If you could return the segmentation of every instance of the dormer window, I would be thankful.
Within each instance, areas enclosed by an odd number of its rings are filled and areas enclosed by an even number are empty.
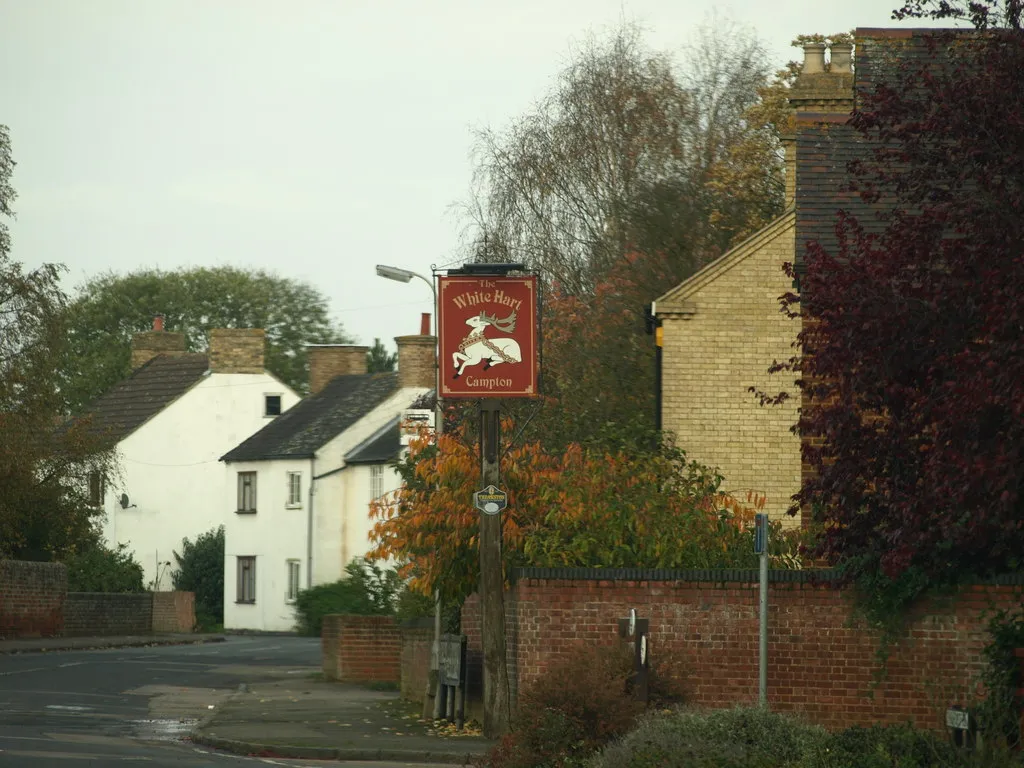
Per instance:
[[[282,404],[281,399],[281,395],[277,394],[269,394],[265,396],[264,413],[265,417],[275,417],[281,414],[281,410]]]

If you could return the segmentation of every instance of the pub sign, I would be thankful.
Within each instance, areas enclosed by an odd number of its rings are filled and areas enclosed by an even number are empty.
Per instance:
[[[518,277],[478,275],[448,275],[438,277],[439,359],[438,363],[439,393],[442,398],[505,398],[538,396],[537,275]]]

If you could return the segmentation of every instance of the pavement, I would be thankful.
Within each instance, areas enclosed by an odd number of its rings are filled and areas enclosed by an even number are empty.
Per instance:
[[[130,636],[74,637],[19,639],[0,639],[0,654],[10,654],[76,650],[91,650],[95,649],[195,644],[204,643],[224,642],[227,638],[221,634],[191,634],[161,634]]]
[[[327,681],[317,672],[301,680],[292,679],[256,684],[236,693],[193,731],[193,742],[239,754],[301,759],[419,763],[468,764],[488,751],[494,742],[485,738],[470,724],[461,732],[420,719],[420,706],[402,700],[397,691],[377,690],[367,686]]]
[[[211,690],[197,689],[195,693],[218,694],[213,712],[194,726],[186,741],[239,755],[283,759],[467,765],[487,752],[495,742],[482,737],[472,722],[458,734],[453,727],[422,720],[419,706],[402,700],[397,689],[326,681],[318,667],[263,667],[246,675],[245,654],[234,659],[234,680],[249,680],[229,690],[213,690],[218,684],[211,679]],[[166,635],[0,640],[0,654],[15,654],[226,642],[225,635]]]

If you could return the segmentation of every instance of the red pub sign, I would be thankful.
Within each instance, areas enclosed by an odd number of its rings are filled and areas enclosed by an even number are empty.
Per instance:
[[[535,275],[522,277],[449,275],[438,277],[439,373],[439,393],[442,398],[501,398],[538,396],[537,279]]]

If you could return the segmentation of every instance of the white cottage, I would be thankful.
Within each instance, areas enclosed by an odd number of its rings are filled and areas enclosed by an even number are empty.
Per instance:
[[[337,580],[344,575],[344,565],[369,551],[369,501],[397,488],[401,480],[388,463],[399,454],[399,415],[433,388],[435,377],[435,338],[427,334],[430,322],[425,322],[422,335],[398,337],[398,373],[367,373],[367,347],[350,345],[319,345],[310,348],[311,395],[286,414],[224,455],[229,477],[221,505],[227,512],[225,574],[225,628],[286,631],[295,627],[293,603],[300,589]]]
[[[223,499],[226,476],[219,458],[224,452],[280,416],[300,400],[296,393],[264,369],[264,331],[260,329],[217,329],[210,332],[208,354],[186,354],[183,334],[164,331],[159,318],[151,331],[135,335],[132,344],[133,373],[88,407],[93,429],[109,437],[115,443],[120,470],[114,477],[89,479],[93,503],[104,508],[103,534],[107,545],[126,544],[143,568],[145,582],[158,591],[171,589],[175,558],[184,537],[191,539],[224,523]]]

